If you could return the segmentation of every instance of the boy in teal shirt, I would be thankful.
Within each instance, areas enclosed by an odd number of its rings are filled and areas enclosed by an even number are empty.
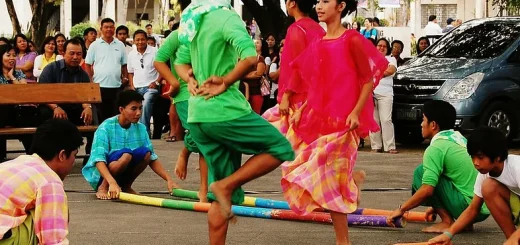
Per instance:
[[[187,173],[187,166],[189,157],[192,152],[199,153],[200,152],[191,135],[187,119],[188,117],[188,100],[190,96],[187,83],[181,79],[179,77],[174,69],[174,62],[176,58],[175,54],[180,46],[178,39],[178,30],[174,30],[167,38],[166,41],[162,44],[157,53],[154,64],[155,67],[162,77],[171,84],[171,89],[176,111],[181,122],[183,128],[187,131],[184,138],[184,147],[182,148],[175,166],[175,173],[181,180],[185,180]],[[208,183],[207,172],[207,166],[202,153],[199,158],[200,177],[201,181],[198,195],[200,202],[207,202]],[[190,0],[180,0],[179,3],[182,12],[191,2]],[[170,60],[171,70],[165,63]]]
[[[413,196],[391,214],[388,218],[389,224],[394,219],[400,217],[406,212],[422,204],[432,208],[428,212],[438,213],[442,222],[426,228],[422,232],[442,233],[447,230],[470,204],[473,196],[473,190],[477,174],[466,148],[467,139],[458,132],[453,130],[455,124],[456,114],[455,108],[447,102],[438,100],[425,102],[423,112],[422,133],[423,137],[430,140],[430,145],[426,150],[423,157],[423,163],[415,169],[412,186]],[[485,220],[489,215],[487,208],[483,206],[473,222],[479,222]]]
[[[183,46],[178,50],[175,68],[182,79],[188,82],[189,90],[192,95],[189,100],[188,124],[194,140],[208,163],[210,190],[209,199],[214,200],[208,213],[210,244],[225,244],[228,222],[233,216],[230,203],[237,204],[244,200],[244,192],[240,187],[247,182],[264,175],[277,168],[282,162],[294,160],[294,153],[288,141],[271,125],[253,111],[238,88],[238,80],[256,67],[256,52],[255,47],[245,28],[244,23],[232,8],[228,1],[218,0],[201,0],[192,2],[182,14],[179,40]],[[242,153],[254,155],[241,168],[241,159]],[[189,63],[193,70],[191,74]]]

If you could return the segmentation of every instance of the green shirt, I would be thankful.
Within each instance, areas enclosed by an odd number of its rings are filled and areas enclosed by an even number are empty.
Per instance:
[[[422,181],[422,184],[429,185],[435,187],[437,184],[440,176],[443,175],[452,181],[456,189],[460,191],[464,196],[468,204],[470,203],[473,197],[475,181],[478,173],[476,169],[474,168],[472,160],[468,153],[466,148],[446,139],[438,139],[433,142],[426,150],[423,157],[423,163],[424,173]]]
[[[208,13],[202,18],[199,30],[191,43],[190,47],[185,47],[181,46],[176,54],[177,58],[174,64],[187,64],[191,63],[195,77],[200,85],[211,76],[224,76],[233,70],[239,58],[244,59],[250,57],[256,57],[256,50],[253,42],[246,30],[244,23],[234,10],[218,9]],[[189,100],[188,113],[188,122],[192,123],[209,122],[220,122],[233,120],[249,114],[252,110],[249,104],[243,95],[239,90],[239,83],[236,82],[223,93],[208,100],[200,96],[191,96]]]
[[[190,96],[190,94],[187,87],[187,83],[180,78],[176,72],[174,68],[175,54],[180,45],[178,38],[178,29],[169,34],[167,38],[160,47],[155,57],[155,61],[164,63],[169,60],[172,73],[175,77],[179,81],[180,85],[178,93],[173,97],[175,103],[176,103],[188,100]]]

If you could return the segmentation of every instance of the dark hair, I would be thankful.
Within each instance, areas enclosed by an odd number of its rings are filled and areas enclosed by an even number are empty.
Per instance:
[[[394,45],[395,44],[399,44],[401,47],[401,52],[403,52],[404,47],[404,43],[400,40],[395,40],[391,43],[392,49]]]
[[[0,41],[2,41],[6,43],[6,44],[10,44],[11,42],[8,38],[2,37],[0,37]]]
[[[286,2],[290,1],[294,1],[296,4],[299,10],[303,13],[308,15],[309,14],[312,12],[315,5],[315,1],[303,0],[286,0]]]
[[[373,21],[373,19],[368,17],[364,19],[364,21],[368,20],[371,24]]]
[[[352,23],[352,28],[353,26],[353,24],[356,23],[357,25],[356,31],[357,30],[359,33],[361,29],[361,23],[357,21],[356,21]]]
[[[437,18],[436,15],[430,15],[428,19],[429,22],[430,20],[430,22],[435,20]]]
[[[447,20],[447,24],[450,25],[451,25],[454,20],[455,19],[449,18]]]
[[[39,53],[42,55],[46,54],[45,53],[45,45],[46,45],[52,41],[54,42],[55,46],[55,48],[54,53],[57,54],[57,50],[56,41],[54,37],[52,36],[47,36],[43,41],[41,46],[40,49]]]
[[[267,44],[267,39],[271,36],[275,39],[275,43],[273,49],[273,54],[279,55],[279,46],[278,44],[276,35],[273,33],[268,33],[265,37],[262,42],[262,52],[261,52],[263,57],[270,57],[269,52],[269,48]]]
[[[351,29],[351,24],[348,22],[344,22],[343,21],[342,26],[347,29]]]
[[[391,54],[391,49],[390,42],[385,38],[381,38],[377,40],[376,45],[376,46],[380,43],[378,42],[384,41],[387,46],[387,51],[385,55],[387,55],[387,56]]]
[[[417,42],[416,47],[417,54],[419,55],[421,52],[419,48],[420,43],[422,40],[426,40],[428,44],[428,46],[430,46],[430,42],[428,38],[426,37],[420,37]]]
[[[133,39],[135,39],[135,37],[139,34],[143,34],[145,37],[146,39],[148,36],[148,35],[144,30],[140,29],[138,30],[136,30],[133,35]]]
[[[107,23],[111,23],[115,25],[115,23],[113,19],[109,18],[104,18],[103,20],[102,18],[101,25],[102,28],[103,24]]]
[[[456,111],[454,107],[449,103],[445,101],[439,100],[432,100],[424,103],[424,107],[423,112],[424,116],[427,118],[428,122],[436,122],[439,127],[440,131],[454,129],[456,117]]]
[[[54,37],[57,42],[58,37],[63,37],[63,40],[64,38],[66,42],[67,39],[64,34],[60,33],[59,33],[54,36]]]
[[[89,27],[85,29],[83,33],[83,36],[87,36],[90,32],[94,32],[97,36],[97,32],[95,28]]]
[[[152,27],[153,27],[152,24],[147,24],[145,27],[145,28]]]
[[[190,3],[191,5],[191,0],[178,0],[177,2],[180,6],[181,11],[182,11],[186,8],[187,8]]]
[[[173,31],[177,30],[180,26],[180,24],[178,21],[176,24],[175,22],[172,26],[171,30]]]
[[[343,18],[348,15],[356,11],[357,11],[358,0],[337,0],[337,3],[345,2],[346,5],[344,9],[341,14],[341,18]],[[313,1],[308,1],[311,2]]]
[[[127,34],[128,35],[129,35],[129,31],[128,27],[125,26],[125,25],[121,25],[117,27],[116,30],[116,35],[119,31],[124,30],[125,30]]]
[[[17,44],[17,39],[20,38],[21,38],[27,42],[27,43],[28,44],[28,41],[27,37],[23,34],[17,34],[13,39],[13,46],[16,53],[18,54],[20,50],[18,49]],[[25,52],[28,53],[30,52],[29,47],[27,46]]]
[[[153,40],[154,43],[157,44],[157,42],[155,38],[151,36],[149,36],[145,39],[148,40],[146,41]]]
[[[375,39],[373,38],[367,38],[374,46],[375,48],[377,45],[377,43]]]
[[[77,37],[66,41],[64,44],[64,51],[66,51],[68,45],[70,44],[75,45],[79,45],[81,47],[83,54],[84,58],[83,56],[84,59],[86,55],[86,47],[85,47],[83,39]]]
[[[36,47],[35,43],[33,41],[29,40],[28,41],[28,46],[33,45],[31,46]]]
[[[8,44],[3,44],[5,45],[0,45],[0,58],[1,60],[2,59],[4,54],[7,53],[12,50],[16,50],[12,45]],[[3,69],[3,63],[0,59],[0,71],[1,73]],[[0,74],[2,77],[3,75],[4,74]]]
[[[375,17],[373,18],[373,22],[378,24],[379,25],[380,25],[380,21],[379,18]]]
[[[131,103],[132,102],[137,102],[142,103],[142,102],[144,99],[142,95],[135,91],[131,90],[125,90],[120,93],[118,97],[117,102],[118,107],[125,107]]]
[[[78,129],[74,124],[67,120],[59,119],[49,119],[41,124],[36,130],[31,147],[30,154],[36,154],[44,160],[49,161],[58,155],[63,149],[67,157],[69,157],[72,151],[77,150],[83,143],[83,139]]]
[[[473,131],[468,138],[467,146],[467,150],[470,156],[474,156],[483,155],[490,158],[491,162],[492,161],[499,157],[499,161],[503,161],[507,159],[508,154],[507,141],[506,137],[503,132],[496,128],[488,127],[482,127]]]

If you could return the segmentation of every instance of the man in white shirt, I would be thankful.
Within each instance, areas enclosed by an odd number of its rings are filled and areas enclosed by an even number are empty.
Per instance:
[[[475,130],[468,139],[467,147],[468,151],[472,158],[475,168],[480,172],[477,177],[474,188],[474,196],[470,205],[447,231],[440,235],[430,240],[430,244],[451,244],[449,242],[454,235],[460,232],[467,226],[471,224],[480,208],[485,203],[491,214],[505,235],[508,240],[503,245],[518,245],[520,241],[520,229],[517,231],[515,225],[520,225],[520,156],[516,155],[508,155],[507,144],[507,140],[503,132],[495,128],[486,127]]]
[[[432,36],[441,35],[443,34],[443,30],[442,29],[437,22],[437,17],[434,15],[430,15],[428,24],[425,26],[424,31],[424,35],[427,36]],[[430,40],[430,43],[434,43],[435,39],[432,40],[432,37]]]
[[[147,33],[142,30],[136,30],[133,37],[136,48],[129,53],[128,62],[129,81],[131,89],[135,90],[144,97],[143,108],[143,112],[139,122],[143,123],[146,127],[148,132],[150,135],[150,121],[153,111],[153,105],[159,93],[160,84],[161,78],[158,72],[155,68],[153,64],[157,52],[157,48],[147,45]]]

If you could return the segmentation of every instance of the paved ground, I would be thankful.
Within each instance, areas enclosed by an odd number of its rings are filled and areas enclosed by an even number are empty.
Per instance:
[[[68,192],[70,211],[70,233],[69,237],[71,244],[169,244],[208,244],[208,234],[205,214],[188,211],[182,211],[137,205],[111,201],[101,201],[96,199],[80,172],[81,162],[77,161],[75,168],[65,181],[65,187]],[[370,208],[394,209],[411,194],[409,190],[391,191],[382,191],[377,188],[409,188],[413,170],[421,160],[424,145],[412,148],[402,149],[402,153],[395,155],[369,152],[369,148],[364,150],[358,156],[357,169],[364,169],[368,174],[364,192],[362,194],[362,206]],[[334,233],[331,225],[239,217],[238,223],[230,227],[228,235],[228,244],[274,244],[335,244]],[[393,244],[399,242],[414,242],[427,241],[433,235],[423,234],[420,230],[427,225],[410,223],[403,229],[375,228],[351,228],[350,233],[353,244],[380,245]],[[454,240],[455,244],[502,244],[505,239],[492,217],[475,226],[476,231],[457,236]],[[281,170],[277,170],[244,186],[245,191],[254,191],[260,193],[251,196],[283,200],[279,184]],[[135,190],[156,193],[148,195],[170,198],[166,193],[166,184],[148,168],[135,182]],[[182,143],[167,143],[162,140],[154,140],[156,151],[169,173],[173,175],[173,163],[177,158]],[[194,190],[198,188],[198,171],[195,170],[197,157],[193,156],[190,162],[187,181],[177,181],[183,188]],[[21,149],[21,145],[16,141],[9,141],[8,149]],[[11,158],[17,156],[10,153]]]

